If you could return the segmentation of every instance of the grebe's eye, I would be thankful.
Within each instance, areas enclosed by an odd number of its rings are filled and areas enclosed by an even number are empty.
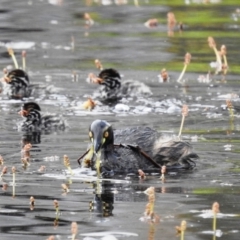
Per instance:
[[[104,136],[106,139],[109,135],[109,132],[107,131],[104,132]]]
[[[89,137],[92,138],[93,136],[92,132],[90,130],[89,132]]]

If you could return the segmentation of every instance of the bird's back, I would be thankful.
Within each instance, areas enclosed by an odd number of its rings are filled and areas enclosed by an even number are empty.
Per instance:
[[[157,131],[148,127],[145,127],[139,126],[137,127],[133,127],[114,131],[114,140],[115,144],[127,144],[135,146],[139,146],[145,152],[150,156],[152,157],[154,143],[160,138],[161,134]]]
[[[42,129],[46,131],[63,130],[67,127],[67,124],[65,120],[62,116],[58,116],[53,114],[46,114],[42,116]]]
[[[114,145],[114,149],[109,150],[107,149],[103,150],[101,155],[102,161],[103,170],[106,171],[112,170],[116,173],[137,173],[138,170],[141,169],[145,171],[155,171],[153,170],[159,171],[159,168],[154,165],[148,158],[142,154],[140,149],[134,146],[122,144]]]
[[[157,163],[160,165],[166,165],[170,167],[187,169],[195,166],[193,160],[198,158],[197,154],[193,152],[192,147],[188,142],[183,141],[179,140],[176,136],[172,135],[164,135],[157,131],[148,127],[131,127],[133,128],[128,128],[121,130],[115,130],[114,133],[115,140],[115,144],[119,143],[130,145],[137,146]]]
[[[16,69],[8,73],[7,77],[8,77],[12,80],[9,82],[10,88],[8,89],[10,89],[7,93],[7,95],[11,98],[17,98],[29,97],[31,93],[31,91],[29,87],[29,78],[26,72],[20,69]]]

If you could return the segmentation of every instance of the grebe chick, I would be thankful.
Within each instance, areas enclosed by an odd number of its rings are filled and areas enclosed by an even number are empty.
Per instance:
[[[44,131],[48,132],[51,131],[64,130],[67,126],[66,120],[61,116],[54,115],[52,114],[48,114],[42,115],[40,106],[37,103],[33,102],[27,102],[22,105],[22,109],[19,113],[24,119],[20,126],[21,131],[28,132],[39,132]]]
[[[1,80],[3,87],[3,92],[2,90],[3,95],[5,95],[10,99],[21,99],[27,97],[29,97],[31,93],[31,89],[30,87],[28,74],[24,71],[20,69],[15,69],[7,73],[7,70],[5,70],[4,75],[1,79]]]
[[[102,102],[106,104],[110,104],[115,103],[122,99],[124,97],[132,97],[137,96],[135,97],[144,96],[148,96],[152,95],[152,93],[149,87],[143,83],[138,81],[130,80],[121,81],[121,77],[119,73],[115,69],[109,68],[110,69],[105,69],[101,71],[97,78],[94,74],[90,74],[89,79],[91,82],[96,83],[100,85],[98,92],[96,94],[96,98],[97,98]]]

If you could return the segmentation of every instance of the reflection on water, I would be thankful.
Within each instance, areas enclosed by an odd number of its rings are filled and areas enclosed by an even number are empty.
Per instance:
[[[100,184],[97,182],[93,182],[93,187],[95,190],[94,194],[95,194],[94,200],[89,202],[89,210],[92,211],[90,212],[95,211],[101,215],[99,216],[106,217],[112,216],[114,207],[114,194],[111,189],[113,186],[114,185],[110,182],[104,182],[101,184]]]
[[[26,67],[31,83],[39,88],[29,99],[17,100],[8,100],[1,95],[0,104],[1,117],[0,122],[0,150],[4,163],[0,166],[1,176],[0,231],[2,240],[8,240],[14,238],[43,240],[53,235],[55,239],[64,239],[71,238],[71,222],[77,222],[79,231],[76,239],[158,239],[176,238],[175,226],[179,226],[182,220],[187,220],[186,239],[213,239],[212,216],[208,214],[213,202],[217,201],[221,205],[217,220],[217,229],[224,239],[239,239],[239,153],[239,60],[238,44],[239,36],[239,7],[237,1],[169,1],[167,4],[157,0],[119,1],[77,1],[14,1],[1,1],[1,17],[0,61],[2,69],[14,64],[6,49],[12,47],[20,66],[22,50],[26,50]],[[189,113],[185,120],[182,139],[190,141],[200,158],[197,162],[197,169],[191,172],[167,173],[165,182],[159,179],[160,175],[147,175],[146,180],[131,176],[121,176],[115,181],[98,181],[93,172],[81,172],[76,161],[87,149],[89,124],[96,119],[104,119],[111,123],[115,129],[138,125],[147,126],[169,133],[178,133],[181,120],[181,110],[183,103],[189,106]],[[96,90],[98,86],[86,82],[87,74],[99,72],[94,65],[94,59],[99,59],[105,68],[115,68],[119,70],[123,80],[137,80],[149,86],[153,94],[150,98],[124,98],[118,105],[108,106],[96,101],[98,105],[91,111],[85,110],[82,105]],[[39,102],[43,112],[54,113],[65,116],[70,127],[64,131],[38,135],[24,135],[16,129],[21,120],[18,114],[22,103],[29,100]],[[148,198],[144,192],[150,186],[155,187],[155,211],[160,217],[160,224],[153,224],[139,220],[144,213]],[[184,66],[184,56],[188,51],[191,55],[191,61],[188,65],[181,81],[176,83]],[[210,35],[214,39],[217,51],[226,45],[226,53],[219,55],[208,42]],[[64,155],[69,156],[73,175],[66,171],[63,162]],[[226,55],[228,68],[224,68],[224,54]],[[58,215],[53,200],[58,200]],[[167,81],[159,81],[159,73],[162,78],[167,76]],[[30,202],[31,196],[35,199],[34,208]],[[152,19],[154,24],[146,26],[146,22]],[[16,166],[15,179],[11,168]],[[28,142],[33,144],[29,153],[28,149]]]

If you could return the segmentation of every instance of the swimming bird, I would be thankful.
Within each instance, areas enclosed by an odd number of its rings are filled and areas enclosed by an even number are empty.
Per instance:
[[[198,155],[192,151],[192,147],[189,143],[172,138],[167,138],[157,131],[151,128],[138,126],[114,131],[111,125],[107,121],[101,120],[94,120],[89,128],[89,135],[91,142],[90,148],[82,162],[83,167],[89,166],[93,169],[95,169],[106,176],[115,174],[116,173],[137,173],[138,169],[142,169],[144,171],[158,171],[164,165],[171,169],[191,169],[195,167],[195,163],[192,159],[197,159]]]
[[[110,68],[109,69],[105,69],[101,71],[97,77],[93,74],[89,74],[88,79],[90,82],[99,84],[100,86],[98,92],[96,92],[95,97],[105,104],[113,104],[117,102],[123,98],[124,97],[132,97],[137,96],[135,97],[144,96],[148,96],[152,95],[152,93],[149,87],[143,83],[138,81],[130,80],[121,81],[121,77],[118,71],[114,69]]]
[[[64,120],[62,116],[52,115],[54,114],[48,114],[42,115],[40,106],[37,103],[33,102],[28,102],[23,104],[20,112],[19,113],[24,119],[24,120],[20,125],[19,127],[21,131],[26,132],[37,132],[46,131],[46,132],[59,130],[63,130],[67,127],[67,123],[65,119]]]
[[[25,97],[29,97],[31,93],[31,89],[30,87],[28,74],[24,71],[20,69],[15,69],[7,73],[7,70],[4,70],[4,75],[1,79],[2,85],[3,85],[3,89],[2,93],[11,99],[21,99]]]

